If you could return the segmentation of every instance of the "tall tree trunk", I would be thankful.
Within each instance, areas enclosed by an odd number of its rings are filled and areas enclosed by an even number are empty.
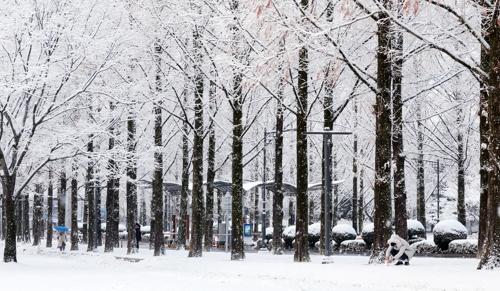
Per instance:
[[[97,207],[96,211],[97,219],[97,244],[98,246],[102,246],[102,214],[101,210],[102,204],[102,199],[101,188],[97,188]],[[100,181],[96,181],[95,180],[94,185],[100,185]]]
[[[306,135],[307,129],[308,97],[308,50],[305,46],[299,49],[299,60],[297,86],[298,91],[297,102],[297,113],[296,122],[297,134],[296,138],[297,142],[296,149],[297,173],[296,181],[297,186],[296,234],[294,260],[296,262],[310,262],[308,242],[308,190],[308,139]],[[308,0],[301,0],[301,6],[305,9],[309,4]]]
[[[283,191],[283,124],[283,109],[284,83],[283,59],[280,59],[278,73],[280,77],[277,94],[278,98],[276,108],[276,122],[275,145],[275,166],[273,209],[273,229],[272,252],[276,255],[282,255],[283,253],[282,231],[283,219],[283,200],[284,196]],[[281,49],[284,49],[284,39],[281,42]]]
[[[194,101],[194,112],[195,116],[194,125],[193,152],[193,179],[192,202],[192,237],[188,257],[201,257],[203,249],[202,245],[205,226],[204,214],[205,214],[203,186],[203,175],[204,171],[203,164],[203,139],[204,131],[203,116],[204,112],[203,107],[203,99],[204,87],[203,74],[200,67],[202,60],[202,50],[199,32],[195,30],[193,40],[195,60],[194,66],[195,74],[194,80],[195,84]]]
[[[134,111],[132,107],[130,107],[127,122],[127,166],[126,171],[127,177],[126,188],[127,230],[127,254],[135,253],[136,238],[135,231],[135,224],[137,221],[137,186],[136,182],[137,178],[137,168],[135,156],[136,144],[136,124]]]
[[[465,198],[465,167],[464,152],[463,135],[460,128],[462,123],[460,120],[459,127],[459,131],[457,137],[457,165],[458,169],[457,186],[457,213],[458,221],[465,226],[466,224]],[[459,110],[459,117],[456,119],[461,119],[462,110]]]
[[[17,262],[16,239],[16,234],[17,226],[15,212],[16,214],[15,203],[13,198],[15,186],[16,178],[15,176],[3,176],[2,179],[2,189],[5,196],[5,206],[6,224],[7,222],[6,231],[6,235],[3,262]]]
[[[93,251],[95,246],[94,242],[95,236],[95,216],[97,215],[95,209],[95,201],[96,197],[95,192],[96,194],[97,189],[93,188],[96,186],[93,181],[93,169],[92,158],[88,157],[86,178],[86,182],[87,186],[85,190],[87,199],[88,209],[88,226],[87,233],[88,231],[87,237],[88,239],[87,252]],[[89,135],[89,141],[87,144],[87,151],[89,155],[94,151],[93,140],[93,135]]]
[[[76,169],[74,169],[74,174],[72,175],[75,175],[71,180],[71,228],[70,237],[71,247],[70,251],[77,251],[78,249],[78,223],[77,219],[78,201],[78,185],[76,176]]]
[[[58,201],[58,225],[63,226],[65,225],[66,203],[66,193],[67,183],[66,174],[63,170],[60,175],[60,185]]]
[[[500,204],[500,168],[499,164],[500,156],[500,62],[500,26],[497,20],[500,14],[500,2],[496,2],[492,15],[491,25],[489,29],[490,43],[490,66],[489,75],[488,110],[489,140],[488,148],[489,152],[487,218],[485,233],[485,241],[483,246],[481,259],[477,269],[491,269],[500,267],[500,218],[498,214],[498,208]]]
[[[394,179],[393,183],[395,212],[395,229],[397,234],[404,239],[408,239],[407,224],[408,216],[406,206],[407,194],[405,184],[405,159],[403,133],[403,111],[402,88],[403,45],[403,34],[399,27],[392,23],[391,28],[391,38],[390,42],[392,55],[391,57],[392,91],[392,139],[393,157],[395,166],[393,170],[393,175]],[[402,6],[402,0],[397,0],[394,4],[393,11],[398,11]]]
[[[232,139],[232,222],[231,255],[231,260],[240,260],[245,259],[243,231],[243,152],[243,107],[244,97],[242,91],[243,74],[238,68],[234,67],[232,101],[233,134]],[[231,4],[231,11],[233,12],[235,23],[231,26],[234,56],[235,60],[241,62],[243,58],[243,51],[242,47],[243,43],[241,33],[237,24],[239,9],[239,0],[232,0]]]
[[[23,225],[23,232],[22,234],[23,240],[26,244],[27,243],[31,242],[31,236],[29,224],[29,196],[27,193],[24,198],[22,200],[22,206],[23,210],[22,213],[23,217],[22,221]]]
[[[186,222],[187,213],[189,190],[189,169],[190,165],[189,158],[189,149],[188,130],[188,126],[186,120],[183,125],[182,153],[183,155],[182,160],[183,168],[182,166],[181,187],[180,207],[179,222],[179,229],[177,239],[177,243],[176,250],[184,249],[186,245],[186,234],[187,220]],[[187,97],[185,94],[185,105],[187,102]]]
[[[82,244],[88,244],[88,218],[89,204],[88,200],[89,198],[89,194],[87,190],[85,190],[84,198],[83,211],[82,231]]]
[[[53,232],[53,185],[52,180],[53,176],[52,173],[52,169],[49,169],[49,178],[47,204],[47,236],[46,245],[47,249],[52,247]]]
[[[420,101],[417,106],[417,112],[416,116],[418,121],[417,126],[418,151],[417,162],[417,220],[422,223],[426,231],[426,216],[425,193],[425,181],[424,158],[424,128],[423,124],[421,120],[422,115],[421,112],[422,108],[422,104]]]
[[[488,182],[488,163],[489,159],[488,148],[488,138],[489,134],[488,117],[488,80],[483,80],[480,84],[479,117],[480,151],[480,203],[479,220],[478,247],[477,258],[481,257],[484,244],[486,238],[487,220]],[[491,21],[488,14],[484,13],[481,13],[481,27],[482,35],[486,42],[490,44],[489,28]],[[485,72],[490,72],[490,60],[488,51],[481,45],[480,62],[480,67]]]
[[[358,229],[357,220],[358,204],[357,206],[358,196],[358,160],[357,162],[358,156],[358,137],[356,131],[357,126],[358,110],[358,105],[355,100],[354,107],[354,120],[355,118],[354,125],[353,146],[353,161],[352,168],[353,172],[352,199],[352,225],[356,232],[359,233],[360,229]]]
[[[114,125],[110,125],[109,132],[110,136],[108,140],[108,148],[111,153],[111,157],[108,161],[108,168],[109,174],[107,184],[106,207],[106,222],[105,245],[104,252],[113,252],[114,247],[117,242],[115,241],[117,228],[114,224],[118,225],[118,213],[119,209],[116,206],[116,202],[119,198],[117,194],[118,190],[117,179],[116,177],[117,173],[117,165],[112,152],[115,146],[115,140],[114,136],[115,134]],[[110,102],[110,111],[113,112],[117,106],[114,103]]]
[[[160,256],[161,252],[164,247],[164,240],[162,228],[163,216],[163,159],[162,150],[163,146],[162,133],[162,111],[160,106],[156,105],[154,109],[155,120],[154,129],[154,142],[156,149],[154,154],[155,168],[154,167],[153,181],[151,214],[152,220],[154,218],[151,223],[151,238],[154,243],[154,256]],[[155,44],[155,57],[157,61],[157,66],[160,67],[160,60],[161,48],[159,44]],[[162,93],[161,84],[161,78],[160,71],[158,71],[156,77],[156,89],[157,93]]]
[[[374,109],[376,118],[375,163],[374,202],[375,207],[374,222],[374,240],[372,248],[372,252],[369,263],[382,263],[385,257],[386,244],[392,233],[391,226],[391,188],[390,184],[391,178],[391,114],[390,110],[391,94],[391,64],[389,55],[390,41],[390,22],[386,15],[382,15],[378,22],[377,79],[377,86],[376,103]],[[385,6],[390,5],[389,0],[384,0],[381,4]]]
[[[216,138],[215,133],[214,123],[213,119],[209,124],[208,157],[207,177],[206,196],[205,233],[204,251],[211,251],[212,249],[213,230],[214,220],[213,222],[214,214],[213,212],[214,208],[214,192],[215,168],[215,154]],[[212,80],[210,83],[209,97],[210,99],[210,112],[215,112],[216,85]]]
[[[33,224],[32,228],[33,232],[33,246],[41,245],[41,239],[43,227],[42,222],[43,224],[43,194],[41,184],[35,184],[35,192],[33,204]]]

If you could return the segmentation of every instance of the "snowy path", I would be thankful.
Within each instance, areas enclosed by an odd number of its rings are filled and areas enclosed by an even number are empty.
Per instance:
[[[145,259],[135,263],[115,259],[115,256],[125,256],[125,248],[116,249],[114,253],[105,254],[101,253],[69,252],[61,253],[54,249],[41,249],[42,253],[37,255],[37,248],[20,245],[18,251],[18,264],[0,264],[0,282],[1,290],[40,290],[48,287],[52,290],[138,290],[215,290],[219,289],[243,291],[250,290],[288,291],[303,290],[363,291],[448,290],[464,291],[483,290],[490,291],[499,290],[500,282],[500,271],[476,271],[478,260],[474,259],[428,258],[414,258],[410,267],[382,266],[366,265],[368,258],[359,256],[334,256],[334,265],[321,265],[321,256],[311,255],[312,263],[293,263],[292,255],[276,256],[266,254],[248,253],[245,261],[230,261],[229,254],[222,252],[204,253],[202,258],[187,258],[187,252],[168,250],[165,256],[153,258],[150,250],[143,250],[132,256]],[[3,241],[0,245],[0,250],[3,255]]]

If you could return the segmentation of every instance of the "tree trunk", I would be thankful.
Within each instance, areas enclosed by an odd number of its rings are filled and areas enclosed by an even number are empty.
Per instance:
[[[376,118],[375,161],[374,200],[375,209],[374,220],[374,240],[372,248],[372,252],[369,263],[373,263],[382,264],[385,257],[386,244],[392,233],[391,226],[391,188],[390,184],[391,178],[391,114],[390,110],[391,94],[391,64],[389,55],[390,37],[390,21],[385,15],[381,15],[378,24],[377,77],[377,87],[376,102],[374,109]],[[383,0],[383,5],[386,6],[391,3],[387,0]]]
[[[487,107],[488,103],[488,80],[483,80],[480,84],[479,117],[480,152],[480,203],[479,220],[478,247],[477,258],[481,257],[486,235],[487,221],[488,182],[488,162],[489,158],[488,151],[488,137],[489,133],[488,118],[488,111]],[[486,42],[490,44],[490,37],[488,31],[491,21],[489,15],[481,13],[481,27],[482,35]],[[484,72],[488,72],[490,69],[490,61],[489,54],[483,46],[481,46],[480,63],[481,68]]]
[[[488,143],[489,157],[487,219],[485,231],[485,242],[483,246],[482,254],[478,269],[492,269],[500,267],[500,218],[498,214],[498,208],[500,204],[500,167],[498,162],[500,159],[500,65],[500,28],[497,20],[500,14],[500,2],[496,2],[492,16],[491,26],[489,30],[490,34],[490,58],[488,106],[489,144]]]
[[[76,177],[71,178],[71,228],[70,237],[71,247],[70,251],[77,251],[78,249],[78,223],[77,219],[78,201],[78,186]]]
[[[118,222],[118,213],[119,209],[115,208],[116,204],[116,200],[120,198],[116,195],[118,190],[117,179],[115,176],[117,173],[117,166],[116,162],[113,157],[108,160],[108,168],[109,174],[107,184],[106,207],[106,222],[105,243],[105,247],[104,252],[113,252],[114,247],[117,242],[115,240],[116,236],[115,231],[115,226]],[[109,130],[110,136],[108,143],[108,148],[110,152],[114,149],[115,145],[114,130],[114,126],[111,126]],[[113,112],[116,106],[112,103],[110,103],[110,111]]]
[[[47,236],[46,245],[47,249],[52,247],[53,232],[53,221],[52,223],[53,217],[53,192],[52,173],[52,169],[49,169],[49,182],[48,187],[47,208]]]
[[[15,203],[13,198],[16,180],[16,176],[3,176],[2,179],[2,184],[3,192],[5,196],[5,206],[6,224],[7,222],[6,231],[6,235],[4,251],[4,256],[3,261],[7,263],[8,262],[17,262],[16,239],[16,234],[17,226],[15,212],[16,214]]]
[[[282,104],[284,92],[284,76],[282,60],[280,60],[279,68],[280,80],[277,94],[278,98],[276,112],[276,122],[275,145],[275,167],[274,188],[273,211],[273,230],[272,252],[276,255],[282,255],[283,253],[282,233],[283,217],[283,169],[283,106]],[[282,49],[284,45],[282,42]]]
[[[417,126],[418,152],[417,160],[416,164],[417,170],[417,219],[424,226],[424,230],[426,230],[426,216],[425,193],[425,182],[424,159],[424,150],[423,152],[424,144],[424,128],[423,124],[421,120],[421,116],[422,105],[420,101],[417,108],[417,114],[416,114],[418,122]]]
[[[154,111],[155,118],[154,131],[154,142],[156,149],[154,155],[155,166],[153,176],[152,200],[151,217],[155,219],[151,224],[151,238],[154,243],[154,256],[160,256],[161,252],[164,247],[164,240],[162,228],[163,216],[163,159],[162,150],[163,146],[162,137],[162,111],[160,106],[155,106]],[[157,72],[156,79],[156,89],[157,93],[161,93],[161,79],[160,72]],[[157,60],[159,67],[160,61],[161,47],[157,44],[155,46],[155,57]]]
[[[232,122],[233,126],[232,147],[232,221],[231,254],[231,260],[243,260],[245,257],[243,231],[243,139],[243,107],[244,97],[242,91],[242,87],[243,75],[238,68],[234,67],[232,100]],[[244,45],[242,39],[241,32],[236,22],[238,18],[239,10],[239,0],[233,0],[230,5],[233,13],[235,22],[231,28],[232,34],[234,57],[236,61],[240,62],[243,58],[243,50],[240,46]]]
[[[23,213],[23,225],[24,233],[22,234],[24,243],[28,243],[31,242],[31,236],[29,222],[29,198],[28,194],[26,194],[22,201]]]
[[[136,144],[136,124],[134,111],[131,106],[127,122],[127,155],[128,153],[126,173],[127,175],[126,189],[127,229],[127,254],[135,253],[136,240],[135,229],[135,224],[137,221],[137,186],[136,182],[137,178],[137,169],[135,156]]]
[[[403,133],[403,111],[402,88],[403,45],[403,33],[394,23],[391,27],[391,38],[390,42],[392,54],[391,60],[392,88],[392,139],[393,157],[395,166],[393,170],[394,181],[393,181],[395,213],[395,227],[396,233],[402,238],[406,240],[408,239],[407,223],[408,217],[406,206],[407,194],[405,184],[405,159]],[[398,11],[402,5],[402,0],[398,0],[393,10]]]
[[[353,162],[352,166],[353,174],[352,197],[352,225],[357,234],[359,231],[357,224],[357,217],[358,207],[357,203],[358,199],[358,160],[357,162],[358,156],[358,138],[357,134],[358,133],[354,132],[353,139]],[[358,111],[358,105],[356,101],[354,104],[354,128],[356,132]]]
[[[190,165],[189,160],[189,152],[188,127],[186,121],[183,126],[183,139],[182,148],[183,156],[182,160],[183,166],[183,170],[181,180],[181,191],[180,204],[179,225],[179,229],[177,239],[177,243],[176,250],[184,249],[186,245],[186,222],[188,202],[189,190],[189,169]],[[186,96],[184,102],[187,103]]]
[[[33,246],[41,245],[41,240],[43,228],[43,193],[41,188],[41,184],[35,184],[35,192],[33,204],[33,224],[32,228],[33,232]]]
[[[89,194],[86,188],[84,196],[83,213],[83,218],[82,225],[83,223],[82,230],[82,244],[88,244],[88,216],[89,206],[88,201],[89,197],[88,196]]]
[[[66,191],[67,183],[66,174],[63,170],[60,175],[60,185],[58,201],[58,225],[63,226],[65,225],[66,202]]]
[[[297,86],[298,90],[297,103],[297,119],[296,123],[297,133],[296,157],[297,165],[297,190],[296,233],[294,260],[296,262],[310,262],[308,239],[308,187],[308,141],[306,133],[307,129],[308,95],[308,48],[302,47],[299,51],[299,62]],[[305,9],[309,4],[307,0],[302,0],[301,4]]]
[[[333,195],[332,220],[332,227],[336,227],[338,220],[338,197],[339,195],[338,184],[334,184],[336,185],[333,185],[333,189],[332,193]],[[332,171],[333,180],[336,181],[338,180],[338,172],[337,174],[338,165],[337,152],[335,152],[333,156],[332,161],[333,166]]]
[[[88,233],[87,237],[88,239],[87,252],[93,251],[95,246],[94,242],[95,236],[95,219],[96,213],[94,205],[96,197],[95,196],[97,189],[93,188],[93,186],[97,186],[93,182],[93,166],[91,158],[89,156],[87,164],[86,182],[87,186],[85,191],[86,191],[87,202],[88,206],[88,227],[87,231]],[[90,134],[89,141],[87,144],[87,151],[90,155],[94,150],[92,138],[94,137]]]
[[[195,116],[194,125],[193,152],[193,179],[192,202],[192,238],[189,250],[188,257],[201,257],[203,249],[202,245],[205,226],[204,214],[205,214],[203,186],[203,175],[204,171],[203,164],[203,137],[204,133],[203,114],[203,96],[204,88],[203,75],[200,66],[202,54],[199,31],[195,31],[193,41],[195,60],[194,66],[195,74],[194,80],[195,84],[194,105],[194,112]]]
[[[209,124],[208,157],[207,179],[206,194],[205,234],[204,251],[212,251],[213,228],[214,220],[213,222],[214,214],[213,212],[214,208],[214,185],[213,185],[215,177],[215,146],[216,138],[215,133],[214,123],[213,119]],[[215,112],[216,84],[212,81],[210,83],[209,97],[210,95],[210,112]]]
[[[457,186],[457,211],[458,221],[465,226],[466,224],[465,198],[465,165],[464,152],[463,135],[459,128],[459,132],[457,138],[458,147],[457,150],[457,165],[458,169]],[[461,119],[460,114],[458,119]],[[462,124],[460,122],[459,126]],[[460,113],[462,113],[460,109]]]

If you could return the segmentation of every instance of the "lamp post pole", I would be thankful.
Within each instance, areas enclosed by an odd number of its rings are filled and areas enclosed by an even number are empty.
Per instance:
[[[323,260],[322,264],[327,264],[334,263],[330,256],[331,252],[330,251],[330,219],[329,215],[330,211],[331,193],[330,165],[329,157],[331,142],[331,135],[346,135],[353,134],[350,132],[334,132],[327,128],[326,127],[324,131],[316,132],[306,132],[303,134],[310,135],[323,135],[324,139],[324,153],[325,159],[324,163],[325,171],[324,169],[325,175],[324,179],[325,183],[325,195],[324,199],[325,207],[325,218],[324,216],[325,224],[325,257]]]

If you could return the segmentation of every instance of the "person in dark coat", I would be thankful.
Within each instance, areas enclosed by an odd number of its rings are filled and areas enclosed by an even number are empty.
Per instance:
[[[142,237],[140,227],[141,229],[141,225],[138,223],[135,224],[136,240],[136,248],[138,251],[139,247],[139,242],[141,241]]]

